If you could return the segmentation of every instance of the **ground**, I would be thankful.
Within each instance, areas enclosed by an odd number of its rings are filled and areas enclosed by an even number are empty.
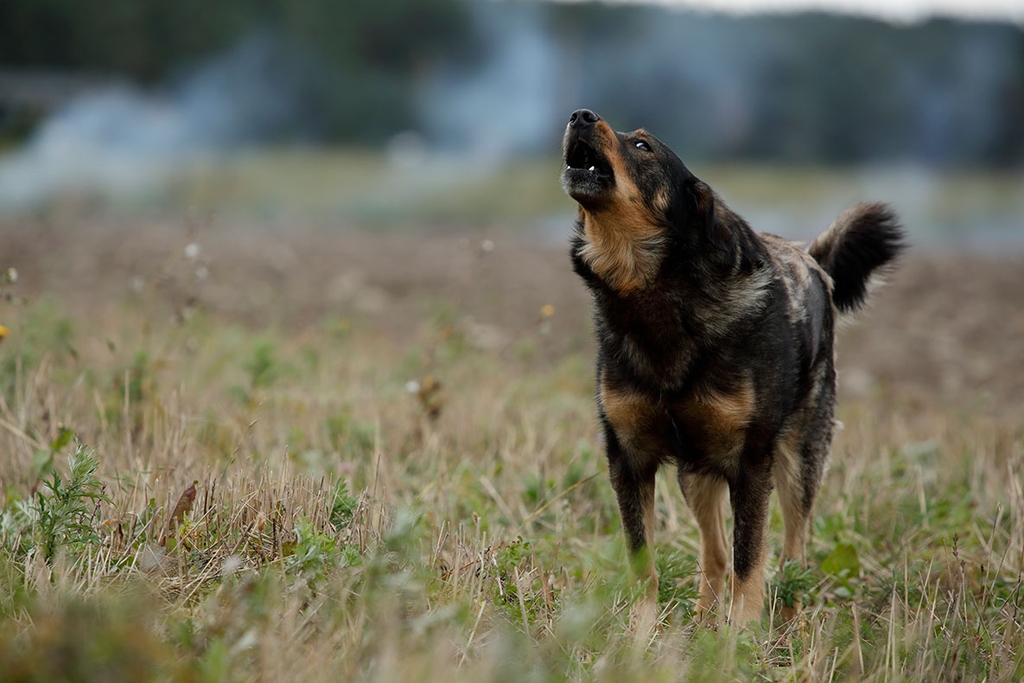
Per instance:
[[[758,630],[694,628],[690,616],[696,589],[696,530],[671,475],[659,478],[656,540],[665,628],[639,644],[628,629],[631,584],[594,415],[589,303],[570,268],[565,244],[497,229],[378,230],[252,225],[236,220],[91,217],[78,206],[0,224],[0,266],[17,268],[18,278],[0,289],[0,321],[11,333],[0,344],[0,664],[9,680],[111,679],[238,680],[977,680],[1010,681],[1024,678],[1024,352],[1024,258],[914,250],[839,340],[840,431],[815,515],[807,571],[792,566],[769,576],[772,602]],[[776,616],[794,598],[804,601],[803,615],[787,630]],[[781,519],[773,512],[773,553],[781,543]]]

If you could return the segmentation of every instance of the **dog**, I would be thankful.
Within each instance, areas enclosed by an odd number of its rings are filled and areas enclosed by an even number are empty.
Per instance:
[[[723,614],[728,545],[723,506],[727,497],[733,513],[733,558],[728,621],[740,625],[759,620],[763,609],[769,495],[777,489],[785,526],[781,560],[803,563],[808,525],[835,431],[836,375],[834,361],[834,334],[837,317],[862,307],[870,275],[891,265],[906,247],[903,232],[891,207],[878,202],[848,208],[806,248],[775,235],[755,232],[705,183],[696,177],[670,148],[644,130],[617,133],[596,113],[582,108],[571,115],[563,140],[562,188],[579,206],[570,248],[573,267],[591,293],[598,346],[596,364],[597,407],[606,447],[610,480],[617,500],[633,573],[647,585],[639,604],[656,616],[657,576],[651,545],[654,522],[655,473],[662,464],[675,463],[682,493],[699,526],[701,575],[697,617]]]

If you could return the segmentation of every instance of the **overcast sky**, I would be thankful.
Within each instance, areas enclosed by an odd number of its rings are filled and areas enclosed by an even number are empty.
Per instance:
[[[871,16],[897,22],[913,22],[936,16],[1005,21],[1024,24],[1024,0],[611,0],[615,2],[635,4],[660,4],[684,7],[709,9],[737,13],[812,10],[819,10],[865,16]]]

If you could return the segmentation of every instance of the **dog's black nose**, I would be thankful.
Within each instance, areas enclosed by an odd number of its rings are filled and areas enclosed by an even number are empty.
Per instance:
[[[579,109],[570,114],[569,125],[572,127],[586,127],[594,124],[600,120],[600,117],[595,113],[588,109]]]

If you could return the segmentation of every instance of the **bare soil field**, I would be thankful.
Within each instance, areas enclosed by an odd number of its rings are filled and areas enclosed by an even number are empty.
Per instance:
[[[30,299],[47,297],[89,317],[151,289],[149,301],[174,312],[191,305],[254,330],[276,325],[294,335],[330,316],[360,316],[360,322],[398,346],[421,327],[433,309],[441,305],[493,332],[493,343],[512,341],[533,326],[543,305],[553,305],[558,314],[550,319],[550,352],[579,351],[587,342],[588,296],[569,267],[566,246],[536,245],[511,233],[370,233],[361,231],[233,226],[198,228],[179,223],[94,224],[56,219],[43,222],[28,221],[0,228],[0,255],[23,275],[17,294]],[[1024,254],[1000,256],[913,250],[870,299],[870,311],[842,329],[839,356],[846,396],[895,395],[982,414],[1019,416],[1024,405]],[[192,242],[201,250],[192,262],[182,251]],[[203,280],[188,269],[205,268]]]

